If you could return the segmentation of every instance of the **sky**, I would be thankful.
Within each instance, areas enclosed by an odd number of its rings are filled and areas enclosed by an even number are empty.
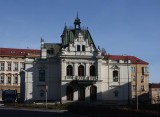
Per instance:
[[[96,46],[101,48],[105,48],[108,54],[115,55],[128,55],[135,56],[149,63],[149,72],[150,70],[149,82],[160,83],[160,74],[159,76],[160,68],[160,15],[160,0],[0,0],[0,47],[7,48],[20,48],[24,49],[28,48],[33,49],[40,49],[40,41],[42,37],[46,43],[61,43],[61,35],[63,31],[65,24],[68,26],[74,26],[74,21],[78,12],[79,17],[81,21],[81,26],[88,27],[89,30]]]

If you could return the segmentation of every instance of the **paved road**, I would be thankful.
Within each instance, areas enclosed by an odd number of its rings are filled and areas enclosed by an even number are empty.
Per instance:
[[[22,109],[14,108],[6,107],[8,108],[1,106],[0,109],[0,117],[4,117],[2,116],[7,117],[87,117],[87,116],[75,114],[73,113],[69,113],[71,112],[60,110],[62,111],[56,110],[46,110],[48,111],[44,110],[32,109],[33,110],[29,109],[25,109],[24,108]]]

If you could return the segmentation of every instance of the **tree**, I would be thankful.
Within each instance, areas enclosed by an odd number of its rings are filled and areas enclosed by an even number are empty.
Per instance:
[[[102,55],[107,55],[107,53],[105,49],[106,48],[102,48],[101,52],[102,50]]]

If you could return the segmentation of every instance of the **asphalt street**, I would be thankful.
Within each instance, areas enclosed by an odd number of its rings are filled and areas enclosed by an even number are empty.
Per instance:
[[[0,117],[4,117],[2,116],[7,117],[87,117],[87,116],[75,114],[64,110],[44,110],[36,109],[32,109],[18,108],[6,107],[2,105],[0,105]]]

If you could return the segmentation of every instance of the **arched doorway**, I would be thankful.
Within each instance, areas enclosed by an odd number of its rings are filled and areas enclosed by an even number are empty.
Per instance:
[[[97,100],[97,87],[95,86],[91,86],[90,89],[90,99],[93,101]]]
[[[68,102],[69,101],[73,100],[73,90],[72,86],[68,86],[66,91],[67,97]]]
[[[79,86],[79,101],[84,101],[85,99],[85,89],[82,85],[80,88]]]

